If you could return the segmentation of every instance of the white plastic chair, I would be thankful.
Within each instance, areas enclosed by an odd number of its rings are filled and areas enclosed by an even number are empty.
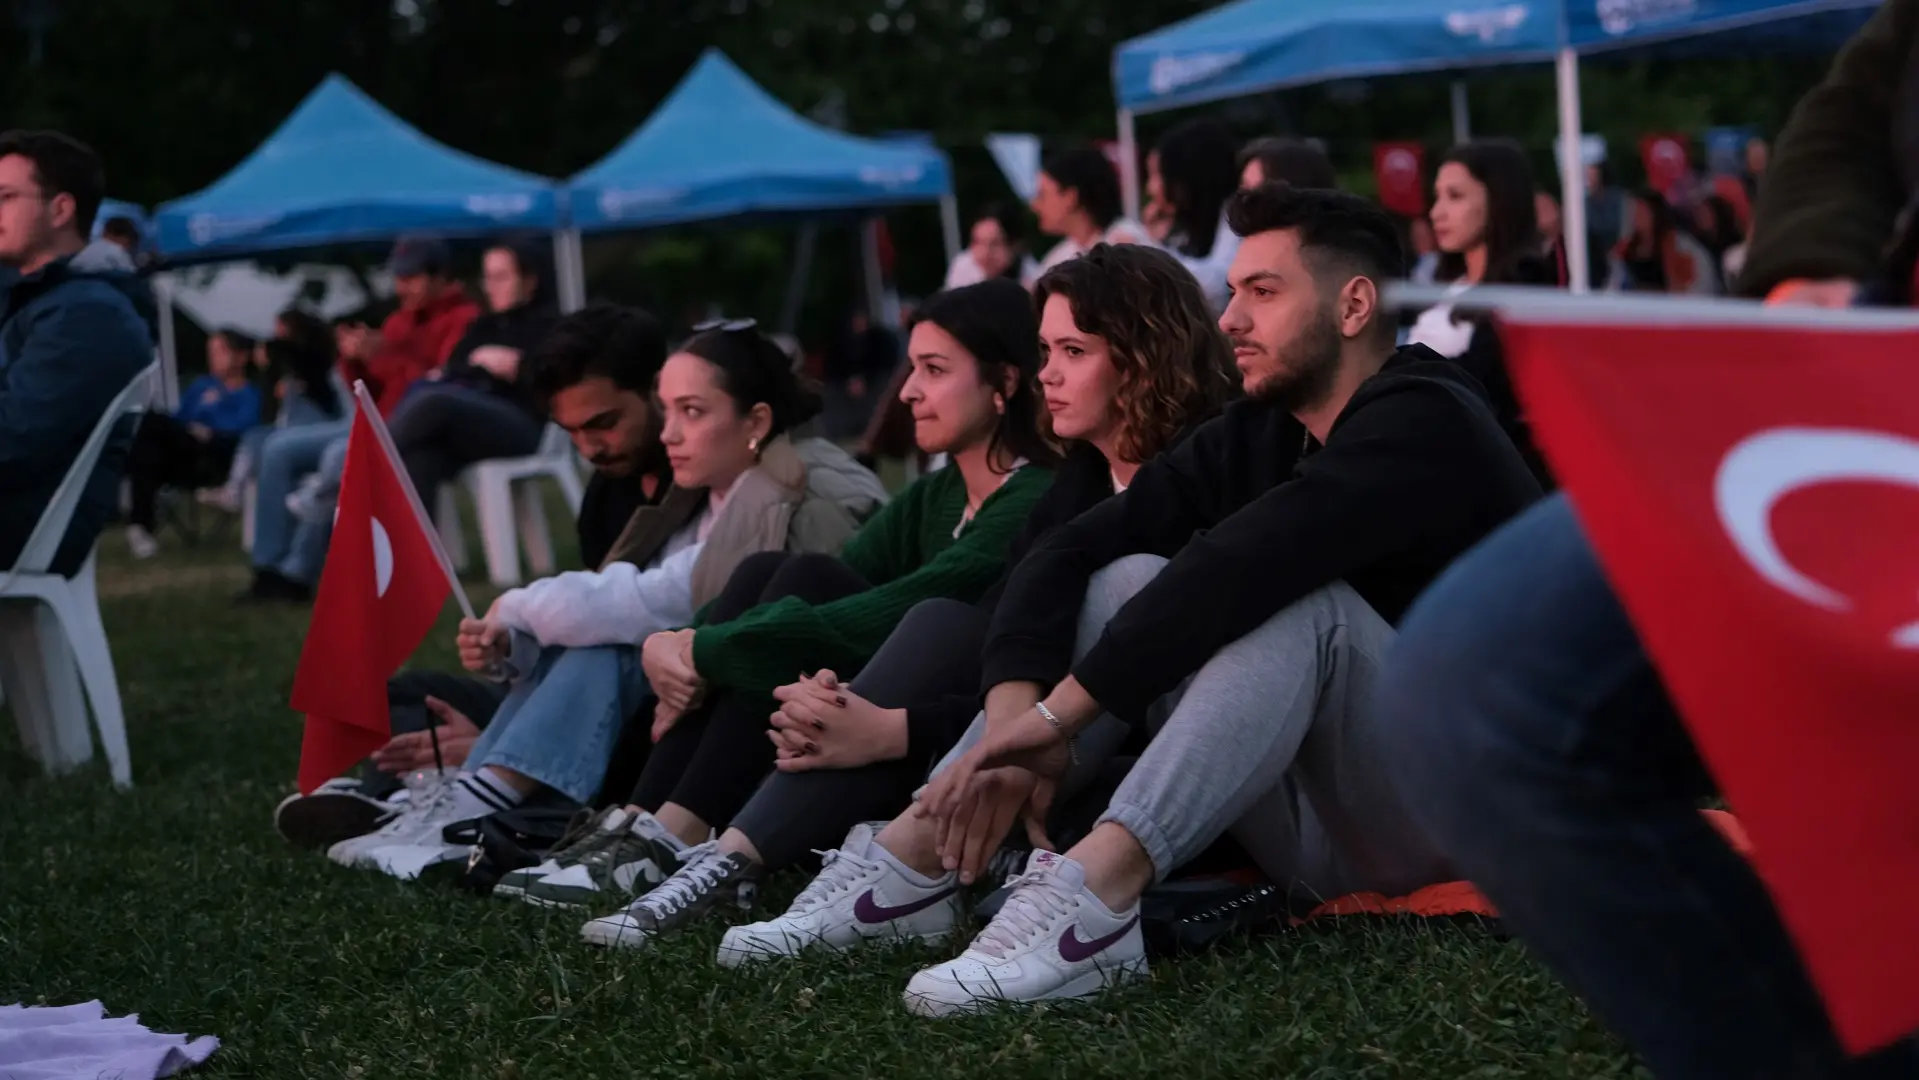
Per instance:
[[[131,785],[130,762],[121,700],[108,641],[99,611],[95,577],[96,554],[91,552],[77,574],[70,579],[48,571],[115,424],[124,416],[143,412],[159,370],[157,363],[143,371],[118,395],[99,422],[43,512],[12,571],[0,572],[0,678],[27,749],[51,773],[63,772],[89,760],[94,752],[87,722],[89,701],[116,788]]]
[[[490,582],[506,588],[522,583],[518,549],[525,545],[530,570],[537,576],[553,574],[557,565],[539,486],[520,482],[549,476],[559,484],[571,512],[577,513],[585,491],[575,451],[565,429],[549,424],[543,433],[539,448],[529,457],[482,460],[460,474],[474,502]],[[464,570],[469,562],[454,489],[449,484],[441,487],[434,518],[449,557],[457,570]]]

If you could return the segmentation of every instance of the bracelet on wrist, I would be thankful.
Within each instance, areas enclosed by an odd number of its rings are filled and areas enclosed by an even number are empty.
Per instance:
[[[1067,732],[1059,719],[1043,701],[1035,702],[1035,709],[1041,717],[1059,733],[1066,743],[1069,754],[1069,761],[1074,767],[1079,764],[1077,749],[1076,738]]]

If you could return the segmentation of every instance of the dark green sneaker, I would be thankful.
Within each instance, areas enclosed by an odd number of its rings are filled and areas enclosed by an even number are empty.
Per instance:
[[[626,814],[621,827],[599,832],[589,846],[575,853],[569,863],[529,884],[520,898],[528,903],[546,907],[577,908],[624,900],[646,891],[662,882],[679,862],[684,845],[647,812]]]

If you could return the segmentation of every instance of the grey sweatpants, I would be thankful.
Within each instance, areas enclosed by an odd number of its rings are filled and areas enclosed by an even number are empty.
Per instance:
[[[1196,856],[1228,828],[1271,880],[1328,898],[1359,890],[1401,894],[1454,876],[1446,861],[1420,831],[1382,768],[1380,741],[1388,736],[1372,708],[1374,687],[1394,631],[1351,587],[1338,582],[1303,598],[1220,651],[1150,712],[1153,739],[1116,792],[1101,820],[1123,825],[1145,848],[1159,878]],[[1098,571],[1089,585],[1079,622],[1076,657],[1091,648],[1106,624],[1167,562],[1159,557],[1135,554]],[[1060,785],[1065,795],[1089,778],[1120,745],[1120,721],[1105,715],[1080,735],[1080,765]],[[974,744],[984,730],[982,716],[940,767]]]

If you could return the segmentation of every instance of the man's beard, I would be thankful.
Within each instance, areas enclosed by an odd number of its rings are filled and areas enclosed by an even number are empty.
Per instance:
[[[1342,343],[1333,313],[1329,306],[1317,311],[1312,319],[1291,342],[1276,351],[1277,370],[1261,380],[1248,391],[1249,398],[1277,406],[1293,414],[1323,403],[1331,394],[1338,371]]]

